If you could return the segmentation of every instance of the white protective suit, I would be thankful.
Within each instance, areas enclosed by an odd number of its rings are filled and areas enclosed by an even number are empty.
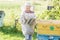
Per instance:
[[[28,21],[25,20],[27,19],[28,20],[32,18],[32,19],[36,19],[35,14],[33,13],[29,13],[23,12],[20,18],[22,29],[23,34],[25,35],[29,34],[27,35],[32,35],[34,32],[34,24],[30,25],[29,26]],[[35,21],[34,22],[35,24]]]

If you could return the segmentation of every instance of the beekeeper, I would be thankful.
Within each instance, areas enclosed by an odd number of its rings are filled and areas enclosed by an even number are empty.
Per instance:
[[[34,11],[34,7],[29,3],[25,3],[25,5],[21,8],[23,9],[21,14],[20,18],[22,29],[23,35],[25,36],[25,40],[32,40],[32,36],[34,33],[34,29],[36,21],[35,23],[36,19],[36,17]]]

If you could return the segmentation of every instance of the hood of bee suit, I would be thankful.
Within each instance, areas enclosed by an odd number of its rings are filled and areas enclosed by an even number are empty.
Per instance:
[[[34,9],[33,5],[29,2],[26,2],[21,8],[22,11],[25,11],[26,6],[31,6],[30,10],[33,11]]]

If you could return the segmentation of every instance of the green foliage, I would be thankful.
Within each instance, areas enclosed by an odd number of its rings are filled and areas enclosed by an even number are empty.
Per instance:
[[[49,20],[51,19],[56,20],[60,20],[60,9],[59,0],[53,0],[53,6],[55,7],[50,10],[47,10],[42,13],[42,15],[40,15],[40,19]]]
[[[3,40],[23,40],[24,38],[22,31],[18,31],[15,27],[7,26],[8,27],[4,26],[2,27],[0,27],[0,39]],[[35,31],[35,34],[33,36],[33,40],[36,40],[36,37],[37,33]]]

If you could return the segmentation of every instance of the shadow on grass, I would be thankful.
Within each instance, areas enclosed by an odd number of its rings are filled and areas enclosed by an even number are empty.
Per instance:
[[[10,35],[11,37],[16,36],[16,37],[20,37],[24,38],[22,31],[19,31],[15,28],[11,28],[7,27],[9,28],[5,27],[1,27],[0,30],[0,32],[2,32],[6,35]],[[37,39],[36,38],[37,33],[35,32],[33,36],[33,39]]]

